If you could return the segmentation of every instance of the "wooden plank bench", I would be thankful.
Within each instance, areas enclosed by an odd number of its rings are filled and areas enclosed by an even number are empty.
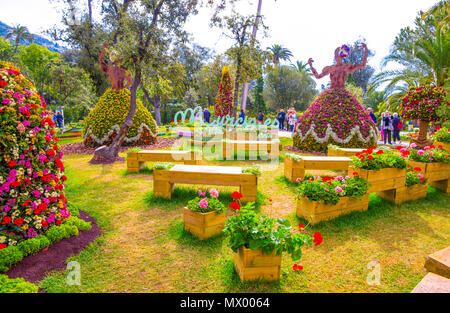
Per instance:
[[[144,167],[146,162],[182,162],[186,164],[201,164],[201,156],[197,155],[190,151],[159,150],[144,150],[137,152],[132,152],[128,153],[127,158],[127,171],[131,173],[135,172],[137,173]]]
[[[303,156],[299,156],[302,160],[296,161],[286,156],[284,163],[284,173],[287,178],[292,182],[296,182],[297,178],[304,178],[306,170],[341,170],[348,171],[349,166],[351,159],[347,157],[343,157]]]
[[[250,157],[252,154],[258,158],[259,152],[268,152],[270,160],[277,159],[279,155],[279,151],[282,150],[282,146],[279,140],[254,140],[250,141],[244,140],[228,140],[223,142],[223,159],[230,160],[234,159],[234,152],[237,151],[249,152]]]
[[[158,197],[170,199],[176,183],[187,184],[209,185],[230,186],[239,186],[243,196],[241,201],[246,202],[256,202],[257,196],[257,175],[242,172],[242,167],[214,166],[188,165],[176,165],[168,170],[154,170],[153,176],[154,184],[154,197]]]

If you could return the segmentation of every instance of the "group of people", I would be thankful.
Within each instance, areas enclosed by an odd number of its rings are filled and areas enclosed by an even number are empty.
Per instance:
[[[387,111],[381,113],[380,131],[381,135],[381,140],[384,141],[384,144],[388,143],[389,144],[396,144],[396,140],[401,145],[400,132],[404,127],[402,122],[398,114],[399,113],[393,113],[391,117],[391,112]],[[368,108],[369,115],[372,119],[375,124],[377,123],[376,117],[371,108]],[[391,138],[392,135],[392,140]]]
[[[294,108],[290,108],[287,113],[287,115],[282,108],[278,114],[277,119],[279,123],[279,129],[282,130],[287,130],[291,132],[293,132],[298,119],[297,113],[296,112]]]

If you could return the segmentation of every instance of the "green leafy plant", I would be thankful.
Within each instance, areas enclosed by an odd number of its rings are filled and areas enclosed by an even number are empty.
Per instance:
[[[249,202],[239,213],[226,220],[226,226],[224,231],[229,237],[229,242],[228,246],[235,252],[242,246],[254,250],[261,249],[263,253],[269,255],[275,251],[275,255],[279,255],[283,252],[289,253],[294,261],[299,260],[302,255],[301,247],[305,244],[312,245],[313,241],[312,237],[306,234],[300,233],[293,233],[291,224],[288,220],[271,218],[266,216],[258,216],[252,208],[254,204]]]
[[[434,141],[438,141],[444,143],[450,143],[450,129],[443,127],[436,131],[432,137],[432,138]]]
[[[412,168],[412,167],[408,165],[408,170],[406,174],[406,186],[412,186],[418,184],[422,184],[422,185],[426,184],[427,180],[421,173],[422,169],[418,167]]]
[[[9,276],[4,275],[0,275],[0,293],[37,293],[38,291],[38,286],[29,282],[27,282],[22,278],[11,279],[7,277]]]
[[[302,159],[301,156],[293,153],[286,153],[286,157],[287,157],[296,162],[302,161],[300,160]]]
[[[163,162],[161,163],[155,163],[153,167],[156,170],[167,170],[171,169],[174,165],[173,163],[167,163]]]
[[[449,153],[444,150],[439,148],[435,148],[434,144],[433,146],[426,147],[422,150],[423,149],[417,150],[411,150],[410,152],[409,159],[417,162],[428,163],[434,163],[439,162],[446,163],[446,164],[450,163],[449,154]]]
[[[253,174],[257,176],[261,176],[262,174],[262,170],[260,166],[256,165],[251,165],[253,166],[245,167],[242,169],[242,173],[246,173]]]
[[[201,190],[198,191],[199,196],[193,199],[188,202],[187,207],[191,211],[203,213],[214,212],[214,211],[219,214],[226,211],[226,207],[222,202],[218,200],[219,192],[214,188],[209,191],[210,197],[207,197],[206,193]]]
[[[335,205],[339,202],[340,198],[345,196],[357,199],[361,199],[367,192],[368,188],[368,182],[358,176],[355,176],[351,178],[347,176],[327,177],[329,176],[321,177],[316,176],[315,178],[310,178],[304,181],[299,185],[298,192],[298,197],[304,197],[312,201],[317,201]]]
[[[379,150],[376,152],[374,152],[375,147],[369,148],[371,149],[364,150],[360,153],[356,153],[352,158],[350,165],[356,168],[364,169],[369,170],[377,170],[385,168],[396,168],[403,169],[407,167],[407,163],[405,159],[410,152],[402,147],[398,147],[402,150],[398,150],[403,154],[401,155],[395,153],[391,150]]]
[[[132,147],[134,148],[130,148],[127,152],[127,154],[132,153],[137,153],[143,150],[142,148],[138,147]]]

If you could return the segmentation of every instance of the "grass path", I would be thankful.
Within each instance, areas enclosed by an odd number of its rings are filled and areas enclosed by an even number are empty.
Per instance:
[[[320,292],[410,292],[426,273],[423,266],[427,255],[447,246],[450,239],[450,209],[447,196],[431,187],[427,199],[396,206],[371,194],[368,212],[359,212],[311,227],[306,232],[320,231],[324,238],[323,244],[317,247],[305,247],[303,257],[299,263],[304,266],[303,272],[292,272],[293,261],[287,255],[283,256],[281,280],[275,283],[258,282],[249,284],[241,283],[233,268],[233,254],[225,237],[220,236],[201,242],[191,235],[183,231],[181,208],[195,195],[198,186],[180,185],[176,190],[172,201],[154,201],[152,195],[152,180],[151,171],[141,174],[126,174],[126,164],[95,166],[88,164],[90,155],[65,155],[64,160],[68,177],[66,193],[70,201],[96,218],[105,234],[79,255],[70,258],[81,263],[81,286],[68,286],[65,282],[65,272],[51,273],[40,285],[50,292]],[[263,163],[264,172],[258,183],[259,195],[258,206],[260,211],[271,216],[288,218],[295,227],[302,221],[295,216],[295,187],[283,179],[283,165],[273,168]],[[381,270],[381,285],[368,285],[366,279],[371,270],[367,266],[372,261],[379,262]],[[224,200],[236,187],[218,187]],[[229,165],[245,164],[237,161],[225,163]]]

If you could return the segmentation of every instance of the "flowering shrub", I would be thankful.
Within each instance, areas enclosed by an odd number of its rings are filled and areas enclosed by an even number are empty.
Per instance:
[[[413,87],[409,87],[407,94],[403,97],[401,102],[402,106],[402,112],[401,114],[403,118],[411,120],[436,121],[440,119],[436,112],[444,101],[445,96],[445,92],[443,88],[432,85],[425,85],[427,86]]]
[[[60,225],[62,221],[70,216],[64,191],[66,178],[62,161],[62,155],[54,129],[55,125],[50,114],[46,109],[46,103],[29,80],[23,76],[18,68],[9,63],[0,62],[0,195],[0,250],[27,239],[33,238],[47,231],[55,225]]]
[[[350,178],[349,176],[343,177],[344,176],[330,177],[327,176],[321,177],[316,176],[316,177],[305,180],[299,185],[298,194],[300,197],[304,197],[311,201],[319,201],[328,204],[336,205],[339,202],[340,198],[345,196],[353,198],[360,199],[367,193],[368,187],[368,182],[358,176]]]
[[[399,146],[399,150],[403,155],[399,155],[390,150],[379,150],[376,152],[374,152],[374,146],[368,149],[356,154],[352,158],[350,165],[355,168],[359,168],[369,170],[377,170],[385,168],[396,168],[403,169],[407,167],[407,163],[405,159],[410,153],[410,151]]]
[[[242,173],[246,173],[253,174],[257,176],[258,176],[262,175],[262,171],[261,167],[255,164],[254,165],[242,168]]]
[[[294,141],[294,146],[302,150],[326,151],[328,143],[348,148],[367,148],[376,145],[377,141],[377,130],[375,125],[372,120],[358,101],[349,91],[339,88],[334,89],[327,89],[316,99],[299,119],[295,128]]]
[[[416,167],[412,168],[409,164],[406,176],[406,186],[412,186],[418,184],[426,184],[427,179],[421,174],[422,169],[418,167]]]
[[[229,66],[224,66],[222,73],[222,77],[215,103],[215,115],[218,117],[229,115],[231,117],[233,113],[233,90]]]
[[[231,196],[233,199],[233,200],[229,205],[229,207],[235,211],[239,211],[241,208],[241,206],[240,199],[244,196],[240,193],[235,191],[235,192],[232,193]]]
[[[275,251],[275,255],[279,255],[283,252],[289,253],[294,261],[299,260],[302,255],[301,247],[305,244],[313,245],[313,238],[306,234],[300,232],[294,233],[291,232],[292,228],[289,220],[272,218],[265,216],[258,216],[252,208],[253,203],[249,203],[239,213],[227,219],[224,231],[229,237],[229,242],[228,246],[235,252],[242,246],[254,250],[261,249],[263,253],[269,255]],[[323,239],[318,232],[314,239],[317,245],[321,243]]]
[[[438,141],[444,143],[450,143],[450,129],[444,128],[439,128],[434,134],[432,138],[434,141]]]
[[[409,159],[417,162],[428,163],[441,162],[446,164],[450,163],[449,157],[449,153],[444,150],[443,150],[441,146],[437,148],[433,145],[425,147],[422,151],[422,149],[418,150],[410,150],[410,152]]]
[[[118,134],[120,127],[128,114],[130,106],[130,92],[128,89],[116,90],[108,89],[102,96],[95,107],[91,111],[84,121],[83,132],[84,144],[89,147],[95,147],[110,144]],[[135,114],[133,118],[133,124],[129,130],[124,141],[124,145],[146,145],[153,144],[156,140],[157,133],[156,124],[151,114],[142,104],[139,99],[137,101]]]
[[[224,204],[218,200],[219,193],[215,188],[209,190],[209,196],[211,197],[207,197],[206,192],[199,190],[198,194],[199,196],[193,199],[188,202],[187,208],[195,212],[199,212],[203,213],[214,212],[214,211],[219,214],[226,211]]]

